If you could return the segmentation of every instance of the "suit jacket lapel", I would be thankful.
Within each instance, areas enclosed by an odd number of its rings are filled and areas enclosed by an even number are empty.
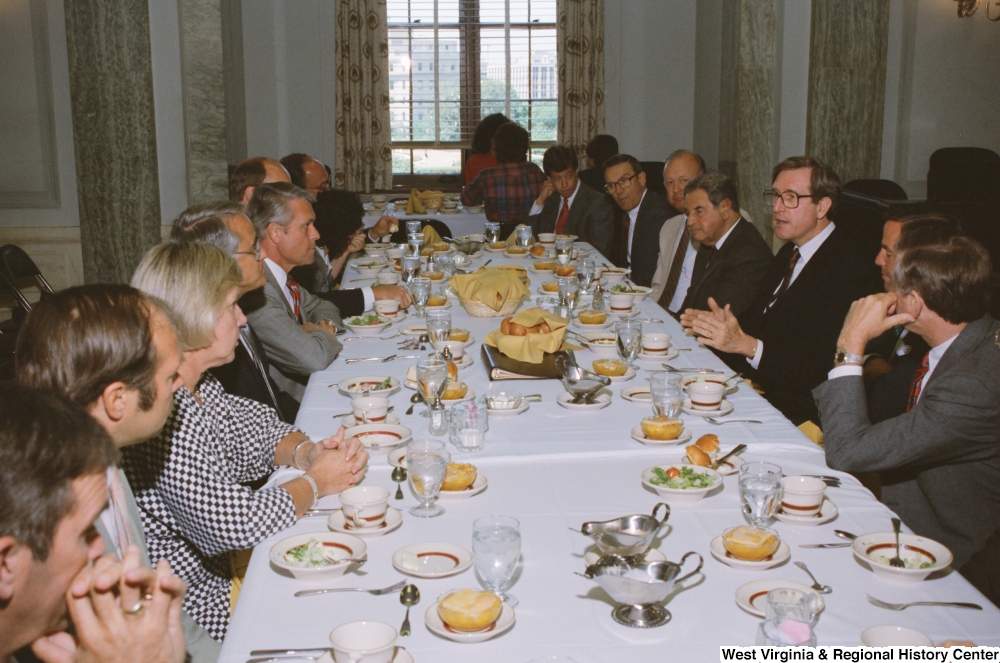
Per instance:
[[[947,374],[950,369],[968,354],[981,344],[990,333],[994,320],[987,314],[981,318],[969,323],[948,348],[931,374],[926,384],[922,388],[922,392],[940,376]],[[992,343],[992,337],[988,340]]]
[[[295,319],[294,312],[284,294],[283,288],[279,284],[268,265],[265,265],[265,274],[268,284],[275,290],[280,301],[282,302],[287,313],[292,319]]]
[[[795,279],[767,312],[773,312],[790,299],[796,297],[800,292],[814,289],[809,285],[813,274],[819,271],[825,271],[824,263],[830,259],[830,255],[835,252],[840,241],[840,230],[836,228],[833,232],[820,246],[812,256]],[[784,246],[778,255],[784,257],[778,262],[777,277],[768,293],[769,298],[783,278],[792,252],[791,248],[786,252]]]

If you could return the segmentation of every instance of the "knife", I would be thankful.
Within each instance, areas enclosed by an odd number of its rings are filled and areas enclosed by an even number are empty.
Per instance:
[[[799,547],[802,548],[813,548],[817,549],[836,548],[850,547],[853,544],[846,542],[840,543],[811,544],[800,544]]]

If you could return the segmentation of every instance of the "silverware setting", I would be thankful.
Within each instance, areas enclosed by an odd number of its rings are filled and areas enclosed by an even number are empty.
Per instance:
[[[374,361],[384,363],[394,360],[398,356],[394,354],[386,357],[353,358],[345,360],[345,364]]]
[[[732,423],[762,424],[763,422],[758,420],[742,419],[728,419],[713,417],[705,417],[704,419],[710,423],[716,425],[720,425]]]
[[[804,548],[819,549],[840,548],[849,547],[853,544],[844,542],[845,543],[835,543],[813,544],[801,544],[797,547]]]
[[[718,459],[710,465],[710,469],[716,470],[727,460],[731,457],[741,452],[747,448],[747,444],[739,444],[730,451]]]
[[[332,415],[332,418],[342,418],[353,414],[353,411],[349,412]],[[394,411],[394,406],[389,406],[386,413]],[[364,423],[364,420],[361,421]]]
[[[402,482],[407,480],[407,473],[405,469],[401,467],[396,467],[392,470],[391,477],[392,480],[397,483],[397,490],[395,496],[395,500],[402,500],[404,496],[401,486]]]
[[[709,368],[677,368],[663,362],[662,366],[667,372],[684,373],[718,373],[718,370]]]
[[[797,561],[793,563],[804,571],[810,578],[814,582],[811,586],[814,590],[821,594],[828,594],[832,592],[832,587],[819,583],[808,568],[804,562]]]
[[[414,585],[408,584],[401,590],[400,597],[400,603],[407,607],[406,614],[399,631],[399,636],[409,636],[411,633],[411,629],[409,617],[410,608],[418,603],[420,599],[420,594],[419,589]]]
[[[254,650],[250,652],[250,656],[294,656],[303,653],[313,653],[317,652],[321,655],[329,650],[329,647],[324,647],[308,648],[286,649],[268,649]]]
[[[342,339],[341,338],[342,342],[346,342],[360,340],[389,340],[394,338],[400,335],[402,331],[398,331],[388,336],[353,336],[346,338]]]
[[[974,603],[958,602],[943,602],[923,601],[904,603],[890,603],[882,601],[866,594],[867,599],[871,604],[881,608],[897,611],[901,611],[909,607],[918,606],[952,607],[979,610],[983,610],[982,606]]]
[[[395,584],[384,588],[375,589],[353,588],[332,588],[304,590],[299,591],[294,594],[295,597],[300,597],[339,592],[365,592],[374,595],[382,595],[394,593],[401,590],[407,583],[405,579]]]
[[[254,658],[248,659],[246,663],[266,663],[293,660],[297,659],[310,660],[318,660],[324,655],[326,650],[322,652],[316,649],[316,653],[312,654],[300,653],[289,655],[275,655],[258,658]]]
[[[841,530],[834,530],[834,534],[839,537],[847,540],[852,541],[857,538],[857,535]]]
[[[893,529],[895,534],[896,548],[896,555],[888,560],[892,567],[899,568],[905,568],[905,564],[900,555],[900,542],[899,540],[901,524],[901,519],[893,517],[892,519]]]
[[[830,487],[834,487],[838,488],[841,487],[841,479],[837,477],[822,475],[802,475],[819,479],[823,481]]]
[[[415,405],[423,400],[421,393],[418,391],[411,396],[410,400],[411,404],[405,413],[407,415],[412,415],[414,410]]]

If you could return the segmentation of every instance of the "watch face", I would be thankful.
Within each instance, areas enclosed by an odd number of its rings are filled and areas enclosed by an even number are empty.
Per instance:
[[[846,351],[837,351],[835,355],[835,364],[843,364],[846,359]]]

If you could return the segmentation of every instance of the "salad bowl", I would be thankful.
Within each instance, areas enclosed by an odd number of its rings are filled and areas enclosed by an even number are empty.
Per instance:
[[[711,491],[717,487],[723,485],[722,475],[716,471],[706,467],[686,464],[669,464],[650,467],[642,472],[642,482],[644,486],[653,490],[669,504],[687,505],[699,502]]]
[[[332,532],[312,532],[289,537],[278,542],[270,550],[269,557],[273,566],[292,575],[297,580],[310,583],[319,582],[326,582],[343,576],[352,564],[364,561],[366,554],[366,544],[359,538],[351,535]]]
[[[899,535],[899,555],[905,564],[901,569],[891,566],[889,560],[896,555],[895,533],[891,532],[865,534],[857,537],[852,543],[853,554],[860,561],[869,566],[876,576],[884,580],[900,583],[919,583],[932,573],[945,568],[951,564],[953,558],[949,548],[929,538],[903,533]]]
[[[365,315],[352,317],[344,321],[345,326],[352,331],[355,335],[367,337],[377,336],[383,330],[392,323],[373,312]]]

